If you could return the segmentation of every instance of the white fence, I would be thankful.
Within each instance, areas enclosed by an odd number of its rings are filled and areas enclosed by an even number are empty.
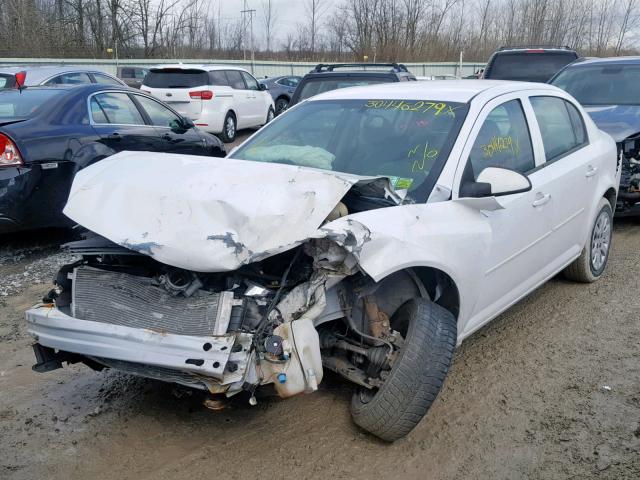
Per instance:
[[[107,72],[116,75],[117,66],[131,65],[140,66],[148,66],[172,63],[190,63],[195,64],[210,63],[232,65],[244,68],[258,77],[286,75],[302,75],[310,71],[318,63],[308,62],[293,62],[261,61],[229,60],[199,59],[168,59],[164,60],[134,59],[105,60],[101,59],[50,59],[28,58],[0,58],[0,65],[9,66],[48,65],[63,65],[86,66]],[[405,63],[406,67],[416,76],[439,75],[448,74],[462,76],[470,75],[480,68],[484,68],[484,63],[466,62],[462,63],[460,72],[460,64],[453,62],[432,62],[428,63]]]

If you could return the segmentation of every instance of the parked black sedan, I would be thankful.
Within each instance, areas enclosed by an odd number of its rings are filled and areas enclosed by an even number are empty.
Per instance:
[[[159,101],[136,90],[118,86],[94,84],[70,88],[54,87],[35,87],[0,90],[0,233],[37,228],[70,225],[70,221],[62,214],[73,177],[77,171],[110,155],[123,150],[153,151],[224,157],[225,149],[219,139],[196,128],[190,120],[186,119]]]

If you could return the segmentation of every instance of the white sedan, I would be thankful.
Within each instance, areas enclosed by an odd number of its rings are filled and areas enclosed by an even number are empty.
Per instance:
[[[64,213],[97,235],[69,246],[82,260],[63,268],[48,302],[27,311],[28,330],[36,339],[37,370],[46,371],[77,360],[95,368],[111,367],[228,396],[271,383],[282,397],[316,390],[327,368],[356,384],[351,407],[355,423],[388,442],[403,437],[421,420],[441,389],[457,344],[560,271],[575,281],[593,282],[603,274],[611,247],[612,217],[620,175],[614,141],[598,129],[577,102],[565,92],[544,84],[484,81],[435,81],[427,83],[411,82],[334,90],[301,103],[273,121],[224,159],[125,151],[78,172]]]

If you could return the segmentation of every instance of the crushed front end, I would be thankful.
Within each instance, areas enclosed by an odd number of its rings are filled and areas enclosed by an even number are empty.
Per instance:
[[[621,164],[621,177],[616,214],[637,214],[640,210],[640,133],[638,133],[618,142],[619,156]]]
[[[115,368],[132,374],[181,384],[230,396],[244,389],[252,392],[259,385],[273,383],[282,397],[316,390],[323,374],[318,334],[312,322],[326,307],[325,290],[331,275],[313,268],[313,258],[303,252],[303,246],[232,272],[220,273],[197,273],[165,265],[147,256],[117,245],[99,236],[69,244],[70,251],[81,255],[82,259],[61,269],[55,281],[56,286],[44,303],[27,311],[28,330],[37,342],[34,347],[38,361],[35,370],[46,371],[63,366],[62,362],[83,362],[94,368]]]

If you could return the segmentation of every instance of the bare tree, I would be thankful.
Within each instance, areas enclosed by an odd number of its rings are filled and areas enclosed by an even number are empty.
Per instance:
[[[269,52],[271,51],[275,27],[278,19],[278,13],[271,0],[262,0],[262,21],[265,33],[266,47],[266,51]]]

